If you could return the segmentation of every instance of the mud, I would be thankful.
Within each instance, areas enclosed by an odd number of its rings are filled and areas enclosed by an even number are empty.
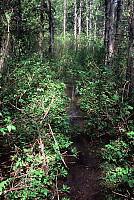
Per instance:
[[[68,157],[64,157],[66,162],[69,167],[68,175],[67,176],[65,180],[59,180],[59,189],[62,184],[64,184],[71,188],[70,189],[70,193],[63,196],[70,199],[71,200],[99,200],[103,199],[103,192],[100,183],[99,176],[100,178],[99,160],[96,155],[97,146],[98,145],[90,141],[90,137],[83,134],[77,135],[78,134],[76,133],[80,131],[80,128],[72,128],[76,125],[79,125],[76,127],[81,127],[81,132],[84,127],[81,125],[85,123],[84,122],[83,114],[80,111],[77,106],[77,100],[74,95],[72,98],[72,94],[76,92],[73,91],[73,87],[69,86],[70,87],[67,87],[65,92],[72,100],[72,102],[69,109],[68,110],[68,114],[71,115],[70,122],[70,126],[72,129],[72,135],[71,139],[73,143],[73,147],[77,147],[78,154],[77,158]]]
[[[72,157],[71,159],[68,157],[64,159],[69,167],[68,175],[66,178],[66,180],[62,180],[60,183],[67,185],[70,189],[70,193],[65,195],[65,196],[71,200],[99,200],[103,199],[102,189],[100,185],[100,181],[99,178],[100,174],[100,170],[98,165],[99,163],[99,159],[97,159],[96,154],[96,147],[92,145],[87,137],[81,135],[76,137],[72,138],[73,144],[73,146],[77,148],[78,152],[78,157],[72,161]]]

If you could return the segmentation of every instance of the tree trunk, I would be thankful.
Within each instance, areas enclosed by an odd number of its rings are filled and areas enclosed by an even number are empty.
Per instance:
[[[64,41],[65,43],[65,38],[66,34],[65,36],[66,32],[66,0],[64,0]]]
[[[92,0],[90,0],[90,11],[89,18],[90,16],[89,29],[89,37],[91,41],[91,37],[92,27],[92,10],[93,12],[92,7]]]
[[[116,33],[117,37],[120,37],[121,33],[121,28],[122,20],[123,6],[123,0],[118,0],[117,5],[117,18],[116,29]]]
[[[0,57],[1,55],[0,62],[0,70],[2,74],[3,72],[3,68],[5,67],[3,67],[5,59],[5,58],[8,54],[9,50],[10,36],[10,27],[11,17],[13,12],[13,8],[11,12],[12,13],[10,13],[8,18],[7,19],[7,24],[8,22],[7,27],[7,37],[6,41],[2,44],[2,37],[1,40],[1,52]]]
[[[77,0],[74,0],[74,35],[76,41],[77,28]]]
[[[80,1],[80,5],[79,12],[80,10],[79,17],[79,36],[81,33],[81,22],[82,10],[82,4],[81,0]]]
[[[88,24],[88,0],[86,0],[86,27],[87,37],[88,39],[89,32],[88,34],[89,29]]]
[[[134,46],[133,48],[134,44],[134,9],[132,9],[131,21],[130,25],[129,40],[129,44],[128,57],[128,61],[127,68],[126,77],[127,79],[130,83],[130,92],[134,91],[134,55],[133,57],[134,53]]]
[[[18,0],[18,8],[17,21],[17,33],[18,41],[22,38],[22,34],[21,25],[22,21],[21,12],[21,0]]]
[[[117,5],[117,15],[116,30],[116,34],[115,47],[117,51],[118,55],[120,52],[121,39],[122,25],[121,27],[122,23],[122,19],[123,7],[123,0],[118,0]]]
[[[84,1],[82,1],[82,12],[81,25],[81,31],[84,32],[84,26],[83,28],[84,20],[83,14],[84,12]]]
[[[49,0],[47,0],[47,9],[49,21],[49,25],[50,37],[50,41],[49,48],[50,56],[53,57],[53,52],[54,38],[54,32],[52,19],[51,8],[51,1]]]
[[[44,4],[43,6],[44,0],[41,0],[41,8],[40,12],[41,10],[40,15],[40,19],[41,23],[40,30],[40,37],[39,42],[40,56],[40,60],[42,63],[43,55],[42,43],[43,41],[43,36],[44,22],[44,14],[43,16],[44,8]]]
[[[110,59],[113,58],[114,50],[114,25],[115,11],[115,0],[111,0],[110,11],[110,15],[109,16],[110,20],[109,31],[109,38],[108,42],[109,56]]]
[[[111,63],[113,59],[114,53],[114,21],[115,15],[114,17],[115,9],[115,0],[105,0],[105,21],[106,19],[105,24],[105,41],[104,41],[106,49],[106,53],[105,64],[107,65],[109,72],[111,69]]]
[[[3,34],[2,25],[3,27],[2,22],[2,11],[0,7],[0,56],[3,56],[1,55],[2,53],[2,42]]]

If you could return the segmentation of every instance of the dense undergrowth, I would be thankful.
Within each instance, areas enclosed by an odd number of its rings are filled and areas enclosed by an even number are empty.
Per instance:
[[[129,84],[124,78],[125,68],[122,69],[122,73],[119,81],[114,70],[118,64],[116,58],[111,67],[111,72],[108,73],[103,61],[104,55],[104,47],[99,41],[87,48],[85,43],[76,48],[69,39],[63,52],[63,46],[59,39],[55,48],[56,49],[55,56],[51,61],[46,57],[41,64],[36,54],[24,59],[23,56],[19,62],[15,60],[7,60],[5,71],[2,82],[2,91],[1,132],[3,136],[13,152],[11,159],[12,160],[10,177],[0,183],[0,191],[3,199],[52,199],[60,193],[66,192],[70,189],[63,185],[63,190],[58,190],[57,186],[58,178],[67,175],[67,166],[64,160],[64,156],[68,151],[71,144],[70,140],[71,130],[68,123],[67,108],[70,104],[70,100],[66,95],[64,90],[67,84],[71,84],[76,85],[77,93],[79,93],[79,98],[78,103],[79,107],[86,115],[84,134],[88,134],[93,138],[97,138],[102,141],[99,153],[102,159],[102,176],[100,177],[105,191],[105,199],[132,199],[134,182],[134,167],[133,163],[134,155],[133,149],[134,145],[133,112],[133,103],[129,95]],[[70,149],[75,156],[75,149]]]

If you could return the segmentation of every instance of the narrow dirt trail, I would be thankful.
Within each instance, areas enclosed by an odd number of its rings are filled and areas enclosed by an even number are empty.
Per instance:
[[[89,143],[88,138],[84,136],[81,136],[83,135],[72,138],[73,144],[73,146],[77,148],[78,152],[78,159],[75,159],[74,162],[70,162],[70,160],[69,159],[65,160],[69,167],[69,170],[68,175],[64,183],[65,184],[70,187],[70,192],[71,193],[66,196],[72,200],[101,200],[102,198],[102,188],[101,188],[99,179],[100,171],[98,165],[99,160],[96,157],[96,151],[95,147],[91,146],[91,143]]]
[[[78,158],[72,160],[68,157],[64,159],[69,167],[68,175],[67,178],[61,182],[69,187],[70,187],[70,193],[65,196],[68,198],[70,198],[70,200],[99,200],[103,199],[102,188],[101,189],[99,178],[100,174],[100,170],[98,166],[99,161],[96,156],[96,149],[95,145],[91,143],[89,137],[86,136],[82,134],[78,135],[77,136],[76,131],[79,131],[79,128],[75,128],[74,133],[75,131],[74,135],[72,132],[72,137],[71,139],[73,143],[73,147],[76,147],[78,152]],[[84,122],[81,118],[77,119],[77,115],[78,117],[80,115],[80,111],[75,106],[77,102],[75,104],[74,101],[74,96],[73,98],[73,102],[69,110],[69,115],[73,116],[74,117],[75,115],[75,118],[71,118],[70,126],[74,126],[74,123],[81,126]],[[72,96],[71,87],[67,87],[66,94],[71,98]]]

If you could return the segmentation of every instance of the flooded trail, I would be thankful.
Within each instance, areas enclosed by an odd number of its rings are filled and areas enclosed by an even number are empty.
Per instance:
[[[70,193],[65,196],[68,198],[70,198],[70,200],[101,200],[102,198],[102,189],[100,185],[99,177],[100,175],[100,171],[98,165],[99,161],[96,156],[96,145],[98,144],[94,144],[90,141],[89,137],[86,136],[81,133],[80,135],[75,134],[75,130],[76,131],[79,131],[79,127],[78,130],[75,127],[74,135],[72,132],[72,135],[71,139],[73,143],[72,145],[77,148],[78,154],[78,158],[74,158],[74,159],[68,157],[64,157],[66,162],[69,167],[68,175],[67,178],[61,182],[69,187],[70,187]],[[71,113],[71,119],[70,126],[74,126],[75,123],[81,126],[84,122],[84,121],[80,116],[81,114],[79,110],[77,110],[76,103],[73,99],[73,102],[69,110],[69,116]],[[70,98],[72,95],[71,88],[72,90],[71,86],[67,88],[66,93]]]

